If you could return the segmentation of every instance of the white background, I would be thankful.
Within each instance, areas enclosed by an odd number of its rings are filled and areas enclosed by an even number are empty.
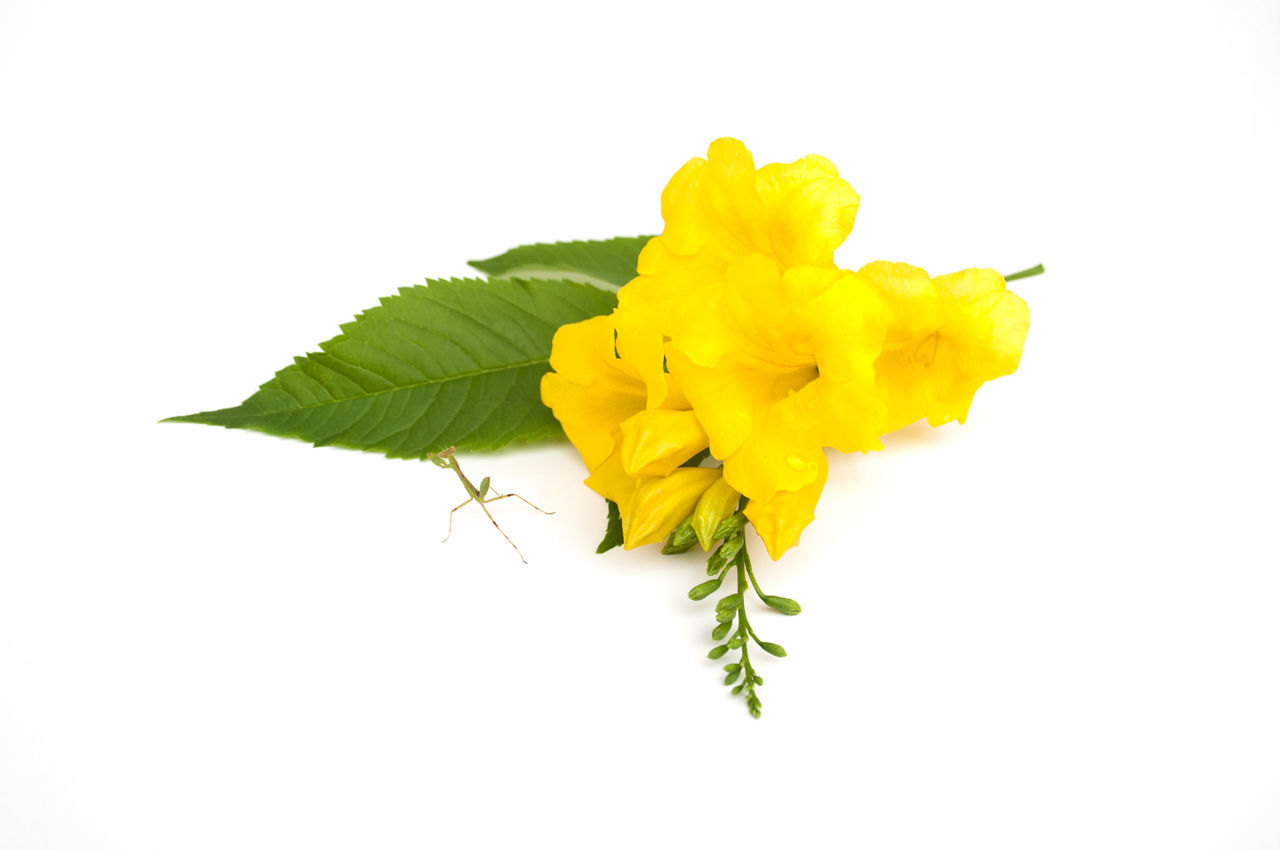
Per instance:
[[[0,3],[0,278],[3,282],[3,556],[0,568],[0,848],[701,847],[1280,849],[1280,561],[1276,554],[1277,202],[1280,180],[1280,11],[1274,2],[573,4],[77,3]],[[801,600],[803,616],[757,615],[759,630],[791,654],[762,664],[764,719],[752,721],[707,660],[712,606],[686,600],[702,564],[650,550],[594,556],[604,514],[566,444],[464,458],[464,467],[558,512],[550,518],[505,501],[497,514],[532,562],[524,567],[477,512],[460,512],[453,541],[440,544],[457,483],[432,466],[199,426],[155,424],[161,417],[232,404],[383,294],[523,242],[653,232],[666,179],[720,134],[743,138],[761,163],[821,152],[836,162],[864,199],[841,264],[905,259],[940,273],[976,265],[1011,271],[1043,261],[1050,273],[1015,285],[1032,309],[1022,369],[979,393],[968,425],[909,429],[875,456],[838,457],[815,523],[779,565],[756,553],[765,589]]]

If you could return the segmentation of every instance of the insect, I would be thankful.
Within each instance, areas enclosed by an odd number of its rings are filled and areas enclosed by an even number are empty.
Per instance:
[[[448,530],[443,542],[447,542],[452,532],[453,514],[473,501],[477,503],[493,525],[517,553],[523,563],[528,563],[518,547],[500,527],[485,505],[507,498],[516,498],[545,515],[551,515],[555,512],[545,511],[518,494],[512,493],[501,493],[492,489],[489,476],[484,477],[477,488],[463,473],[455,456],[456,447],[451,446],[441,451],[427,454],[426,459],[442,469],[452,470],[461,482],[468,496],[467,500],[450,510]]]

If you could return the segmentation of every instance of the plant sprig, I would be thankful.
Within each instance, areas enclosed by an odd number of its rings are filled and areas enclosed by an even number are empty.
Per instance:
[[[712,632],[712,640],[720,642],[707,653],[708,659],[719,660],[733,650],[740,650],[739,660],[724,665],[724,686],[733,686],[731,694],[744,696],[749,713],[758,719],[761,714],[761,702],[755,688],[763,685],[763,679],[756,671],[750,657],[749,646],[753,640],[765,653],[782,658],[788,654],[781,645],[760,639],[749,621],[745,602],[749,590],[753,590],[765,605],[784,614],[795,615],[801,613],[801,606],[792,599],[765,594],[756,579],[745,542],[744,523],[740,513],[722,523],[716,535],[724,540],[709,556],[707,571],[713,578],[692,588],[687,595],[695,601],[707,598],[718,590],[729,572],[736,572],[737,590],[718,600],[715,613],[717,625]]]

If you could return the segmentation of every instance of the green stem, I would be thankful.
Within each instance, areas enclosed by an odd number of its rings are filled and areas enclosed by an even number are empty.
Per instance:
[[[756,580],[745,542],[741,551],[741,555],[745,565],[746,572],[755,591],[762,601],[765,599],[765,595]]]
[[[1043,264],[1038,264],[1035,266],[1004,276],[1006,282],[1034,276],[1044,273],[1045,271]]]
[[[756,580],[750,559],[744,543],[744,546],[740,553],[740,557],[745,567],[746,573],[755,591],[763,602],[766,596]],[[763,646],[763,642],[754,631],[754,630],[746,620],[744,610],[743,619],[743,623],[749,636],[759,645]]]
[[[743,679],[743,687],[742,692],[747,700],[748,708],[753,717],[760,717],[758,698],[755,697],[755,673],[749,658],[749,642],[744,634],[742,639],[741,652],[741,660]],[[749,560],[744,546],[737,558],[738,578],[738,593],[745,594],[747,582]],[[759,643],[759,640],[750,626],[746,611],[745,598],[739,609],[739,636],[744,632]]]

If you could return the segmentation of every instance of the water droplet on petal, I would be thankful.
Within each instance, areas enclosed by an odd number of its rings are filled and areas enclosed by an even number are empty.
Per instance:
[[[799,471],[806,469],[808,465],[799,454],[792,453],[786,457],[787,464],[793,469]]]

